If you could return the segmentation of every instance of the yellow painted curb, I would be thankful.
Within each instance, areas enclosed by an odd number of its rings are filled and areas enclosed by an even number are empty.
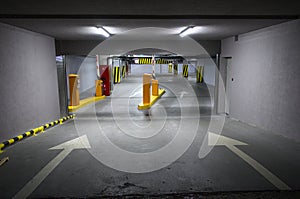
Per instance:
[[[91,97],[81,100],[80,101],[80,105],[76,106],[68,106],[69,112],[74,112],[85,106],[94,102],[95,102],[105,99],[106,96],[104,94],[103,96],[97,97]]]
[[[0,153],[3,153],[3,150],[2,149],[6,146],[2,143],[0,143]]]
[[[39,132],[43,132],[50,127],[57,125],[59,122],[60,121],[61,123],[66,121],[71,118],[74,118],[75,116],[75,114],[73,114],[66,117],[62,117],[64,118],[57,120],[54,122],[48,123],[39,127],[32,129],[31,130],[24,133],[8,140],[1,143],[0,144],[0,153],[3,153],[3,149],[10,145],[11,145],[27,137],[34,136]]]
[[[150,103],[148,104],[143,104],[143,102],[138,105],[138,110],[143,110],[151,108],[152,105],[165,93],[165,89],[159,89],[158,96],[155,96],[151,95]]]

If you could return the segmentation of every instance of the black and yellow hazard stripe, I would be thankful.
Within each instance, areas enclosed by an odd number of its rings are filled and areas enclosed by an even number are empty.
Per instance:
[[[122,66],[122,78],[125,78],[126,72],[126,66]]]
[[[173,65],[174,70],[174,74],[176,74],[177,76],[178,72],[178,65],[176,64]]]
[[[139,60],[138,64],[152,64],[152,58],[139,58]],[[168,64],[174,62],[171,60],[161,59],[160,57],[160,59],[156,59],[155,62],[157,64]]]
[[[35,135],[40,132],[45,132],[43,131],[58,124],[61,124],[69,119],[74,118],[75,116],[75,114],[73,114],[66,117],[60,118],[62,119],[56,120],[54,121],[38,127],[30,130],[22,134],[8,140],[1,143],[0,144],[0,153],[4,152],[2,150],[7,147],[27,137],[29,137],[33,135]]]
[[[196,71],[196,82],[198,82],[196,83],[203,82],[203,73],[204,67],[202,66],[197,66]]]
[[[188,77],[188,65],[183,65],[183,77]]]
[[[139,64],[151,64],[152,62],[152,58],[139,58]]]
[[[200,81],[200,66],[197,66],[196,69],[196,83],[199,83]]]
[[[168,68],[168,73],[172,73],[172,69],[173,67],[171,63],[169,63]]]
[[[172,63],[172,60],[161,59],[157,59],[159,60],[156,60],[156,64],[167,64]]]
[[[116,66],[118,67],[114,67],[114,74],[113,72],[114,80],[114,84],[119,83],[120,83],[120,78],[121,80],[120,73],[120,67]]]

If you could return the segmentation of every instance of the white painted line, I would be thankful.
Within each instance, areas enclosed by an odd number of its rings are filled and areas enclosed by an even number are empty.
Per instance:
[[[208,135],[208,145],[211,146],[225,146],[242,159],[246,162],[264,177],[276,187],[280,190],[291,190],[291,188],[281,180],[262,165],[258,162],[242,151],[236,147],[234,146],[239,145],[248,145],[248,144],[241,142],[237,140],[220,135],[219,135],[209,132]]]
[[[258,172],[263,176],[276,187],[280,190],[291,190],[291,188],[281,180],[262,165],[258,162],[242,151],[240,150],[236,147],[232,145],[227,145],[229,146],[225,146],[228,148],[237,155],[241,158],[251,166]]]
[[[29,197],[32,192],[37,188],[50,173],[63,161],[65,157],[69,155],[73,149],[79,149],[90,148],[90,145],[86,135],[79,137],[61,144],[57,146],[50,148],[49,150],[63,149],[64,150],[60,153],[43,168],[37,175],[33,177],[33,179],[28,182],[13,198],[18,199],[23,199]]]

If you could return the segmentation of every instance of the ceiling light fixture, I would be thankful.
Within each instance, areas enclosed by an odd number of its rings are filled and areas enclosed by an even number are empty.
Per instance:
[[[97,27],[97,33],[102,35],[106,37],[109,37],[111,35],[107,30],[102,27]]]
[[[193,32],[193,28],[196,27],[192,25],[190,26],[189,26],[180,32],[179,35],[181,37],[183,37],[187,35],[192,33]]]

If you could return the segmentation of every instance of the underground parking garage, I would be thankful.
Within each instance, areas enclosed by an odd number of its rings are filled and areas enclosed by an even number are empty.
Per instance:
[[[4,2],[0,9],[0,79],[1,91],[0,126],[0,198],[208,198],[299,198],[300,159],[299,112],[299,35],[300,31],[299,8],[293,3],[256,3],[246,0],[243,6],[230,1],[225,4],[221,2],[210,3],[190,1],[154,1],[113,2],[53,1],[42,4],[34,0],[27,4],[17,0]]]

